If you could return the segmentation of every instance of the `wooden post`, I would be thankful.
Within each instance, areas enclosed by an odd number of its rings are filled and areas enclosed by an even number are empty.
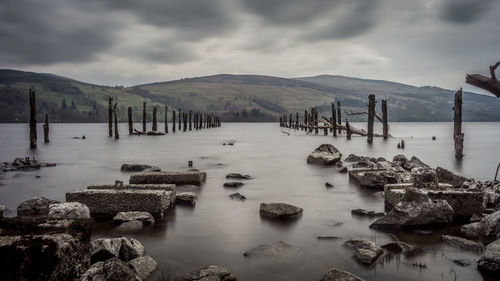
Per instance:
[[[115,136],[115,140],[118,139],[119,139],[118,125],[117,112],[117,103],[115,103],[114,106],[114,111],[113,109],[114,115],[114,123],[115,129],[114,127]]]
[[[49,139],[49,126],[48,115],[49,114],[45,113],[45,122],[43,126],[44,132],[44,143],[48,143],[50,142]]]
[[[192,112],[190,109],[189,114],[189,131],[193,130],[192,129]]]
[[[172,115],[172,132],[175,133],[176,131],[176,112],[177,111],[173,110]]]
[[[280,127],[282,127],[282,117],[279,118]]]
[[[388,139],[388,134],[389,128],[388,123],[387,106],[387,102],[386,100],[382,100],[381,106],[382,108],[382,112],[383,130],[383,137],[384,139]]]
[[[368,107],[368,124],[367,141],[368,143],[372,143],[373,141],[373,131],[375,112],[375,103],[376,103],[375,99],[375,95],[371,94],[368,98],[369,98]]]
[[[316,107],[314,110],[314,122],[315,130],[315,134],[318,134],[319,130],[318,129],[318,112]]]
[[[179,124],[178,128],[180,132],[181,130],[181,126],[182,120],[181,122],[182,118],[181,109],[180,107],[178,113],[179,120]]]
[[[351,129],[348,121],[346,118],[346,135],[348,140],[352,139],[351,138]]]
[[[143,127],[143,132],[146,132],[146,102],[143,102],[143,121],[142,119]]]
[[[337,135],[337,123],[335,111],[335,105],[333,101],[332,104],[332,109],[331,107],[332,113],[332,125],[333,131],[332,129],[333,135],[335,138]]]
[[[153,110],[152,125],[152,131],[157,131],[157,110],[156,105],[154,108],[153,106]]]
[[[296,112],[296,118],[295,129],[297,129],[298,131],[299,127],[299,114],[300,113]]]
[[[128,107],[128,120],[129,134],[133,134],[133,129],[132,112],[132,108],[130,107]]]
[[[29,99],[30,117],[29,121],[30,133],[30,148],[37,148],[37,131],[36,124],[37,126],[36,113],[37,112],[36,105],[36,98],[35,91],[31,89],[29,89]]]
[[[168,106],[165,106],[165,132],[167,135],[169,131],[168,128]]]
[[[341,105],[340,101],[337,101],[337,121],[339,125],[341,125]],[[338,126],[338,134],[341,134],[341,127],[342,126]]]
[[[456,92],[454,99],[454,137],[455,155],[456,159],[462,159],[463,157],[463,151],[464,133],[462,133],[462,89],[461,89]]]
[[[113,135],[113,97],[111,96],[109,96],[108,113],[108,121],[109,137],[112,137]]]
[[[183,131],[186,132],[187,128],[187,113],[183,113]]]

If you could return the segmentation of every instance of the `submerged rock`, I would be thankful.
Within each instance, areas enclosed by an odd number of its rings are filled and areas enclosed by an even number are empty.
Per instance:
[[[154,218],[150,213],[146,212],[130,211],[132,212],[119,212],[113,219],[113,221],[119,223],[123,223],[133,221],[139,221],[146,225],[152,224],[156,223]]]
[[[454,259],[453,262],[459,265],[465,267],[463,266],[468,266],[470,265],[470,261],[463,259]]]
[[[483,248],[479,243],[459,237],[446,235],[442,235],[442,240],[447,244],[454,247],[479,253],[483,252]]]
[[[453,208],[444,200],[432,200],[423,192],[413,188],[408,188],[405,193],[402,200],[385,216],[376,220],[376,221],[369,226],[374,228],[393,227],[410,227],[427,225],[450,223],[453,219]]]
[[[144,164],[122,164],[120,170],[123,172],[157,172],[161,171],[161,169],[155,166],[152,166]]]
[[[327,182],[325,184],[326,189],[327,188],[333,188],[334,187],[331,183]]]
[[[131,281],[143,281],[130,266],[126,263],[116,258],[113,258],[108,260],[95,263],[84,273],[80,279],[80,281],[95,281],[99,280],[114,281],[120,281],[124,280]]]
[[[184,192],[176,195],[176,204],[186,205],[195,206],[196,204],[197,199],[197,195],[193,192]]]
[[[142,280],[147,280],[157,269],[158,271],[158,264],[154,259],[149,256],[143,256],[134,259],[128,262],[129,266],[132,267],[137,274]]]
[[[228,196],[232,199],[242,200],[246,200],[246,197],[243,195],[239,193],[233,193]]]
[[[373,265],[384,252],[382,248],[375,244],[375,243],[365,239],[350,239],[343,244],[345,247],[350,248],[355,250],[353,257],[356,261],[364,265],[369,266]]]
[[[278,242],[271,244],[272,245],[264,244],[260,245],[247,251],[242,254],[246,257],[283,257],[288,255],[294,249],[291,245],[287,243],[282,241],[278,241]]]
[[[369,211],[362,209],[355,209],[351,211],[351,214],[359,216],[374,217],[378,217],[386,215],[382,212]]]
[[[242,182],[227,182],[223,184],[224,187],[231,188],[237,188],[242,186],[245,184]]]
[[[365,280],[361,278],[346,271],[341,270],[336,268],[331,268],[325,273],[320,281],[363,281]]]
[[[500,239],[499,239],[487,245],[485,250],[479,260],[477,265],[480,270],[497,275],[500,274]]]
[[[484,217],[480,222],[479,225],[479,235],[481,239],[482,240],[486,242],[490,242],[500,238],[500,211],[498,211]]]
[[[325,166],[329,166],[334,165],[341,159],[342,155],[339,150],[332,145],[330,144],[322,144],[311,153],[307,158],[307,163],[310,164],[320,164]]]
[[[289,204],[283,203],[260,203],[260,215],[264,217],[276,219],[293,219],[298,218],[302,214],[303,210],[302,208],[294,206]]]
[[[226,268],[215,265],[211,265],[205,268],[196,269],[189,273],[184,274],[176,277],[174,281],[232,281],[236,281],[236,277]]]
[[[238,173],[230,173],[226,175],[226,178],[229,179],[229,178],[236,179],[249,179],[253,178],[249,175],[245,175]]]
[[[60,201],[48,199],[43,197],[33,197],[19,204],[17,208],[17,216],[47,216],[49,212],[49,206],[52,204],[56,204],[60,203]]]
[[[77,202],[65,202],[67,203],[51,204],[49,207],[48,219],[83,219],[90,218],[90,212],[89,208],[85,205]]]
[[[397,241],[399,242],[392,242],[381,246],[381,248],[382,248],[392,254],[399,254],[411,252],[415,250],[415,248],[407,243],[401,242]]]
[[[223,144],[224,146],[227,145],[233,146],[235,144],[235,140],[226,140],[228,141],[224,141]]]

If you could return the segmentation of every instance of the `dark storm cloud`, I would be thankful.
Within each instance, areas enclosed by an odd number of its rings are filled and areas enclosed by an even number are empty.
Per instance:
[[[463,24],[467,24],[475,21],[479,19],[491,8],[498,3],[498,0],[443,0],[441,11],[441,16],[446,20],[455,23]]]

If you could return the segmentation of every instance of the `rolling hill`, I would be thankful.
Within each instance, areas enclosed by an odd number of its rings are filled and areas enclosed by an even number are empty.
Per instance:
[[[28,88],[34,88],[38,98],[37,103],[40,116],[47,111],[52,122],[106,122],[108,97],[113,96],[118,105],[119,119],[126,121],[126,108],[131,105],[135,122],[142,119],[142,102],[146,100],[150,113],[153,106],[159,107],[159,120],[163,120],[164,105],[185,110],[212,112],[222,115],[223,121],[275,121],[283,113],[299,113],[303,114],[304,110],[315,106],[325,115],[329,115],[331,101],[341,101],[343,107],[353,111],[364,110],[368,94],[376,94],[378,100],[383,98],[388,100],[389,114],[389,121],[452,121],[453,91],[435,87],[417,87],[388,81],[363,79],[339,76],[327,75],[289,79],[268,76],[224,74],[145,84],[128,87],[114,87],[95,85],[56,75],[4,69],[0,71],[0,122],[26,122],[28,118]],[[500,121],[500,99],[493,97],[464,92],[463,101],[464,121]],[[367,117],[363,116],[351,116],[349,120],[356,121]]]

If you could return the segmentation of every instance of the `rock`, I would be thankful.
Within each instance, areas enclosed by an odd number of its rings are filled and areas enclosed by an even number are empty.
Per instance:
[[[176,204],[187,205],[194,206],[196,205],[197,195],[193,192],[184,192],[176,195]]]
[[[226,140],[228,141],[224,141],[223,144],[224,146],[227,145],[233,146],[235,144],[235,140]]]
[[[468,180],[468,179],[462,176],[457,175],[454,173],[441,167],[436,167],[436,172],[437,180],[442,183],[446,183],[450,184],[455,188],[460,188],[464,182]]]
[[[392,242],[381,246],[381,248],[382,248],[392,254],[400,254],[409,252],[414,251],[415,248],[412,246],[406,243],[402,242]]]
[[[453,208],[444,200],[439,200],[433,201],[423,192],[413,188],[408,188],[405,193],[401,202],[396,205],[388,214],[372,223],[370,227],[376,228],[391,227],[412,227],[426,225],[442,224],[451,222],[453,219]]]
[[[370,157],[364,156],[358,156],[354,154],[349,154],[345,159],[344,161],[347,162],[356,162],[365,161],[370,162]]]
[[[478,262],[477,266],[480,270],[497,275],[500,274],[500,239],[499,239],[487,245],[486,248]]]
[[[85,205],[77,202],[68,202],[64,203],[52,204],[49,207],[48,219],[83,219],[90,218],[90,212],[89,208]]]
[[[325,185],[326,188],[333,188],[334,186],[328,182],[326,182]]]
[[[464,235],[471,238],[478,238],[479,236],[479,222],[476,222],[472,223],[464,225],[460,228],[460,232]]]
[[[141,190],[159,190],[174,191],[177,189],[176,188],[175,184],[122,184],[124,185],[118,184],[111,185],[107,184],[109,185],[92,185],[87,187],[87,189],[120,189]]]
[[[227,182],[222,186],[229,188],[237,188],[242,186],[245,184],[242,182]]]
[[[133,238],[129,239],[122,237],[121,240],[121,246],[119,252],[119,258],[124,261],[128,261],[141,257],[144,253],[144,246],[137,240]]]
[[[232,178],[233,179],[249,179],[253,178],[249,175],[245,175],[238,173],[230,173],[226,175],[226,179]]]
[[[116,258],[113,258],[108,260],[95,263],[85,272],[79,280],[82,281],[121,281],[125,280],[130,281],[142,281],[142,280],[131,267],[126,263]]]
[[[402,166],[410,161],[410,160],[407,159],[406,156],[400,154],[393,157],[393,162],[400,162],[398,163]]]
[[[3,218],[3,213],[5,212],[6,208],[4,205],[0,205],[0,219]]]
[[[130,184],[164,184],[187,185],[193,185],[200,186],[205,183],[206,179],[206,173],[197,171],[188,171],[184,172],[150,172],[131,174],[129,181]]]
[[[500,211],[498,211],[484,217],[480,222],[479,225],[479,236],[481,240],[489,243],[500,238]]]
[[[197,269],[189,273],[175,277],[175,281],[232,281],[236,281],[236,277],[226,268],[214,265],[209,266],[201,269]]]
[[[418,167],[411,169],[411,171],[410,176],[412,181],[415,188],[425,188],[429,186],[430,184],[435,185],[437,182],[436,172],[432,169],[425,167]]]
[[[379,189],[383,189],[386,184],[394,184],[398,182],[396,172],[392,171],[384,170],[364,170],[360,171],[353,171],[350,175],[356,179],[362,187],[372,188]]]
[[[409,163],[415,164],[415,165],[423,167],[430,167],[418,158],[416,156],[412,156],[410,160],[409,159]]]
[[[375,243],[365,239],[350,239],[343,244],[343,246],[347,247],[355,250],[353,257],[356,261],[364,265],[369,266],[373,265],[377,260],[384,252],[382,248],[375,244]]]
[[[322,144],[311,153],[307,158],[307,163],[310,164],[318,164],[326,166],[334,165],[341,159],[342,155],[333,145],[329,144]]]
[[[449,245],[458,248],[475,252],[480,253],[483,251],[483,247],[479,244],[473,241],[469,240],[459,237],[446,235],[442,235],[441,237],[443,241],[444,242]]]
[[[169,209],[175,207],[175,191],[157,190],[143,190],[121,189],[106,189],[102,190],[94,189],[89,190],[77,190],[66,193],[66,201],[71,202],[79,202],[86,205],[90,210],[92,216],[98,216],[111,217],[120,212],[137,211],[148,212],[155,216],[161,216]]]
[[[341,270],[336,268],[331,268],[325,273],[320,281],[363,281],[365,280],[361,278],[346,271]]]
[[[470,261],[463,259],[454,259],[453,262],[463,267],[465,266],[469,266],[470,265]]]
[[[85,272],[89,265],[89,259],[86,246],[79,239],[67,234],[52,234],[50,235],[1,236],[0,237],[0,280],[75,280]]]
[[[239,193],[233,193],[228,196],[232,199],[242,200],[246,200],[246,197],[243,195]]]
[[[112,232],[117,234],[126,233],[133,233],[138,232],[142,230],[144,226],[143,222],[139,221],[127,221],[129,222],[124,222],[117,227],[112,230]]]
[[[340,239],[340,237],[334,236],[318,236],[317,239],[320,240],[336,240]]]
[[[113,219],[114,222],[121,223],[133,221],[139,221],[146,225],[154,224],[155,223],[155,219],[154,218],[150,213],[146,212],[140,212],[132,211],[130,212],[119,212]]]
[[[120,254],[120,250],[122,243],[122,238],[101,238],[91,241],[90,252],[91,265],[98,262],[107,260],[114,257],[119,259]]]
[[[260,203],[260,215],[264,217],[276,219],[295,219],[299,217],[302,213],[304,209],[289,204],[281,203]]]
[[[347,173],[348,172],[348,168],[344,166],[340,168],[338,172],[341,173]]]
[[[155,166],[153,166],[142,164],[122,164],[120,170],[123,172],[157,172],[161,171],[161,169]]]
[[[158,265],[156,261],[152,258],[149,256],[142,256],[144,257],[139,257],[130,261],[128,263],[142,280],[147,280],[152,274],[154,272],[158,269]]]
[[[287,243],[282,241],[278,241],[278,242],[271,244],[272,245],[264,244],[260,245],[254,248],[247,251],[242,254],[246,257],[283,257],[289,255],[293,249],[291,245]]]
[[[48,199],[43,197],[34,197],[19,204],[17,208],[17,216],[47,216],[49,212],[49,205],[54,204],[60,203],[59,201],[55,200]]]
[[[359,216],[374,217],[384,216],[385,214],[382,212],[369,211],[362,209],[355,209],[351,211],[351,214]]]
[[[147,134],[145,135],[152,136],[157,136],[164,135],[166,134],[161,132],[155,131],[149,131],[145,133]]]

